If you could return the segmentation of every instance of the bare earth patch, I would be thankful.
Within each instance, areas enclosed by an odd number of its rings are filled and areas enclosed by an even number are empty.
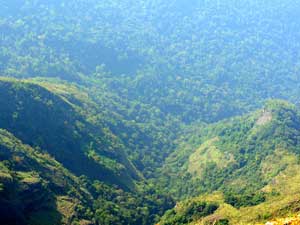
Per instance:
[[[268,111],[263,111],[262,115],[259,117],[256,123],[256,125],[263,125],[271,121],[272,119],[272,113]]]

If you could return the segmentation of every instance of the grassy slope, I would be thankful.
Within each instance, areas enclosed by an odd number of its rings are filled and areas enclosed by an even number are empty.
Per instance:
[[[220,207],[214,214],[193,223],[194,224],[205,224],[209,221],[213,221],[219,218],[225,218],[229,219],[230,223],[238,225],[264,224],[269,221],[283,221],[277,218],[291,217],[295,217],[299,214],[300,200],[300,192],[299,188],[300,182],[299,165],[291,165],[275,177],[274,177],[272,181],[264,187],[261,190],[269,194],[265,202],[255,206],[248,207],[244,207],[237,209],[224,202],[223,194],[219,192],[211,195],[201,196],[193,200],[202,201],[212,201],[220,203]]]
[[[201,193],[200,197],[195,198],[194,201],[218,202],[220,206],[214,214],[196,223],[213,222],[217,219],[225,218],[229,220],[231,224],[252,224],[264,222],[269,220],[299,213],[300,190],[299,155],[300,115],[297,108],[285,102],[279,101],[271,101],[261,110],[243,117],[237,118],[211,125],[201,131],[199,136],[197,135],[186,145],[176,153],[170,157],[164,173],[171,176],[169,187],[175,194],[188,190],[185,194],[191,196]],[[264,202],[248,206],[234,207],[226,203],[223,193],[229,192],[242,194],[253,193],[264,193],[266,198]],[[177,173],[177,179],[172,177],[172,173]],[[182,166],[176,168],[178,164]],[[215,192],[215,194],[205,194]]]

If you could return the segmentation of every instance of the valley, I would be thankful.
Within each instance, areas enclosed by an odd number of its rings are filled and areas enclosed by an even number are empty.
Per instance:
[[[106,1],[88,0],[12,0],[1,1],[0,16],[0,224],[9,225],[172,225],[264,225],[299,224],[300,206],[300,34],[299,1],[213,0],[169,0]]]

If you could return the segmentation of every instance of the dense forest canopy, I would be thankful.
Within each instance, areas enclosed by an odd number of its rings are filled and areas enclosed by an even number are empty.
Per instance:
[[[156,0],[68,0],[0,0],[0,207],[10,202],[7,210],[20,221],[31,224],[42,224],[52,217],[49,223],[84,224],[154,224],[165,213],[160,224],[183,224],[200,220],[204,217],[219,217],[215,224],[228,224],[235,220],[225,213],[220,218],[218,213],[228,207],[232,207],[244,216],[243,208],[260,206],[284,195],[280,187],[287,183],[285,178],[274,193],[261,191],[283,174],[291,180],[299,162],[299,130],[300,80],[300,1],[259,0],[172,0],[168,1]],[[33,194],[33,203],[23,196],[27,189],[42,194],[42,200]],[[177,203],[174,210],[175,202],[200,195],[199,199]],[[215,191],[221,192],[215,198],[204,196]],[[78,207],[65,211],[72,203],[78,203]],[[269,101],[265,103],[268,99],[281,99],[286,101]],[[297,192],[292,191],[285,195],[295,196]],[[260,220],[271,218],[266,215],[261,215]],[[284,202],[284,206],[289,209],[293,207]],[[266,126],[260,121],[270,120]],[[262,123],[261,129],[256,129],[258,124]],[[271,215],[279,215],[279,210]],[[273,168],[267,161],[274,163]]]
[[[299,78],[297,74],[299,70],[299,20],[297,16],[300,6],[297,1],[238,1],[178,1],[92,1],[5,1],[1,16],[1,74],[20,77],[43,76],[51,76],[78,82],[82,81],[83,77],[96,77],[124,97],[139,100],[156,106],[165,113],[172,114],[186,122],[198,120],[213,121],[243,112],[266,98],[284,98],[297,102]]]

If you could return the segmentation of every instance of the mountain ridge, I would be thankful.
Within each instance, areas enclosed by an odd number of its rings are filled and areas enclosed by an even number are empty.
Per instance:
[[[300,127],[299,118],[299,112],[295,106],[284,101],[269,101],[262,110],[257,111],[241,117],[237,117],[216,123],[217,124],[207,125],[199,131],[187,142],[186,146],[181,146],[178,151],[172,154],[166,162],[166,166],[168,166],[168,160],[171,161],[169,165],[183,164],[181,167],[183,171],[188,168],[186,163],[192,155],[193,151],[198,148],[198,156],[208,149],[208,154],[216,154],[214,160],[219,159],[220,162],[227,157],[226,162],[231,162],[230,171],[237,170],[237,168],[244,167],[246,157],[251,157],[248,159],[255,163],[258,158],[253,158],[252,152],[263,158],[276,148],[283,148],[287,146],[297,152],[297,147],[299,144],[299,131]],[[272,119],[269,118],[264,124],[257,124],[266,113],[272,113]],[[187,179],[192,176],[189,172],[183,175]],[[209,162],[208,155],[202,160]],[[216,163],[211,161],[213,168]],[[265,152],[260,152],[260,149],[265,149]],[[162,169],[162,173],[167,176],[167,175]],[[225,154],[229,154],[225,158]],[[179,151],[181,147],[182,152]],[[234,159],[231,157],[235,155]]]
[[[34,215],[22,208],[22,204],[12,205],[9,215],[14,214],[10,218],[3,217],[7,224],[15,224],[14,217],[26,224],[95,224],[109,223],[118,224],[149,224],[156,220],[157,215],[162,214],[165,208],[173,207],[173,200],[168,196],[157,192],[152,184],[149,184],[133,164],[121,139],[112,132],[107,125],[94,118],[94,104],[86,93],[67,84],[48,83],[45,79],[43,81],[21,80],[2,78],[0,82],[0,127],[5,132],[10,132],[11,142],[24,143],[30,151],[45,155],[55,162],[52,166],[60,168],[65,173],[55,174],[50,174],[42,180],[36,174],[42,173],[42,169],[50,161],[43,161],[33,154],[32,156],[37,165],[35,169],[27,165],[23,169],[27,172],[18,172],[18,168],[10,167],[11,173],[16,173],[25,177],[25,181],[33,181],[32,185],[38,184],[42,188],[23,190],[23,181],[15,182],[16,192],[11,192],[10,202],[22,202],[26,195],[34,195],[35,190],[48,194],[51,198],[52,205],[47,205],[47,198],[42,198],[35,202],[27,203],[46,209],[43,211],[39,211]],[[4,181],[12,178],[3,174],[4,180],[0,181],[0,186],[4,188],[0,194],[4,200],[0,205],[8,204],[5,198],[10,184]],[[71,195],[73,189],[83,190],[86,195],[78,200],[76,196]],[[61,179],[65,181],[66,189],[62,187],[51,189],[55,184],[55,179]],[[0,160],[9,164],[20,162],[20,156]],[[0,139],[0,145],[5,143],[5,139]],[[23,149],[21,143],[16,150]],[[72,186],[76,179],[76,188]],[[69,193],[66,188],[70,186]],[[1,167],[1,172],[6,171]],[[72,177],[69,181],[66,177]],[[78,96],[71,94],[75,92]]]
[[[267,101],[264,108],[244,116],[230,119],[209,125],[197,134],[195,139],[200,139],[188,152],[180,149],[174,155],[182,155],[186,162],[176,170],[176,164],[169,164],[170,169],[162,172],[163,176],[168,176],[168,171],[174,171],[179,175],[172,178],[168,188],[175,192],[179,192],[178,196],[182,197],[182,192],[185,191],[185,198],[201,195],[190,200],[181,202],[183,211],[176,208],[166,213],[160,224],[175,224],[182,220],[182,224],[206,224],[254,224],[281,217],[285,207],[290,208],[294,199],[298,199],[300,193],[297,187],[299,177],[297,171],[300,165],[300,110],[295,106],[285,101],[277,100]],[[187,214],[186,208],[190,207],[188,202],[200,203],[205,202],[218,205],[217,210],[205,216],[197,215],[197,210]],[[294,211],[289,210],[293,216],[300,212],[296,205]],[[179,161],[172,158],[173,163]],[[183,181],[178,177],[183,177]]]
[[[105,146],[110,137],[105,137],[105,142],[103,136],[107,135],[103,131],[97,130],[79,114],[76,111],[69,103],[64,101],[60,96],[53,94],[37,84],[26,82],[9,81],[1,81],[1,121],[2,127],[18,135],[21,140],[33,146],[39,146],[53,155],[67,167],[76,173],[88,175],[95,179],[97,170],[101,170],[90,160],[84,151],[94,151],[87,149],[92,142],[99,150],[98,144]],[[112,155],[115,159],[124,160],[122,154],[118,155],[117,151],[109,153],[102,150],[104,155]],[[90,164],[89,168],[77,171],[78,168],[72,167],[73,164],[77,164],[80,162],[83,164]],[[115,176],[106,169],[104,165],[102,169],[107,171],[101,174],[108,174],[107,178],[99,176],[98,179],[106,179],[108,182],[109,176]],[[130,171],[134,171],[128,162],[128,172],[132,173],[136,178],[139,177]],[[76,162],[76,152],[81,159]],[[89,172],[91,167],[94,167],[94,174]],[[35,117],[31,117],[33,112],[36,112]],[[116,178],[111,180],[117,181],[121,179]],[[50,136],[49,129],[53,130]],[[14,115],[10,119],[9,115]],[[59,136],[55,136],[55,133],[59,134]],[[80,133],[85,132],[87,135]],[[93,136],[88,137],[91,133]],[[93,138],[97,135],[97,139]],[[10,104],[5,104],[10,101]]]
[[[13,206],[11,212],[21,215],[19,219],[30,221],[31,214],[27,217],[20,200],[27,194],[34,194],[35,187],[43,198],[32,203],[39,207],[51,197],[52,212],[57,224],[87,223],[110,225],[148,225],[158,222],[166,210],[170,209],[161,220],[178,224],[212,222],[217,218],[219,224],[238,223],[238,217],[246,223],[262,223],[269,219],[283,218],[297,213],[298,203],[299,120],[300,86],[300,18],[300,2],[291,0],[204,0],[168,0],[110,0],[106,1],[90,0],[12,0],[8,1],[2,0],[0,12],[0,74],[8,78],[0,78],[0,128],[11,134],[6,137],[12,141],[19,140],[20,151],[28,145],[29,152],[38,152],[51,158],[35,156],[32,160],[37,162],[36,169],[27,165],[22,169],[15,167],[21,159],[11,153],[3,168],[4,174],[9,170],[14,183],[3,183],[4,188],[14,184],[16,188],[11,194],[9,201],[0,205],[2,210],[11,202],[18,202],[21,208]],[[66,181],[68,189],[55,192],[55,175],[40,180],[36,174],[53,161],[58,162],[61,177],[73,177]],[[78,188],[85,190],[92,199],[85,202],[69,194]],[[40,224],[48,222],[41,212]],[[74,209],[73,202],[80,202],[80,208]],[[282,188],[286,185],[291,187],[286,191]]]

